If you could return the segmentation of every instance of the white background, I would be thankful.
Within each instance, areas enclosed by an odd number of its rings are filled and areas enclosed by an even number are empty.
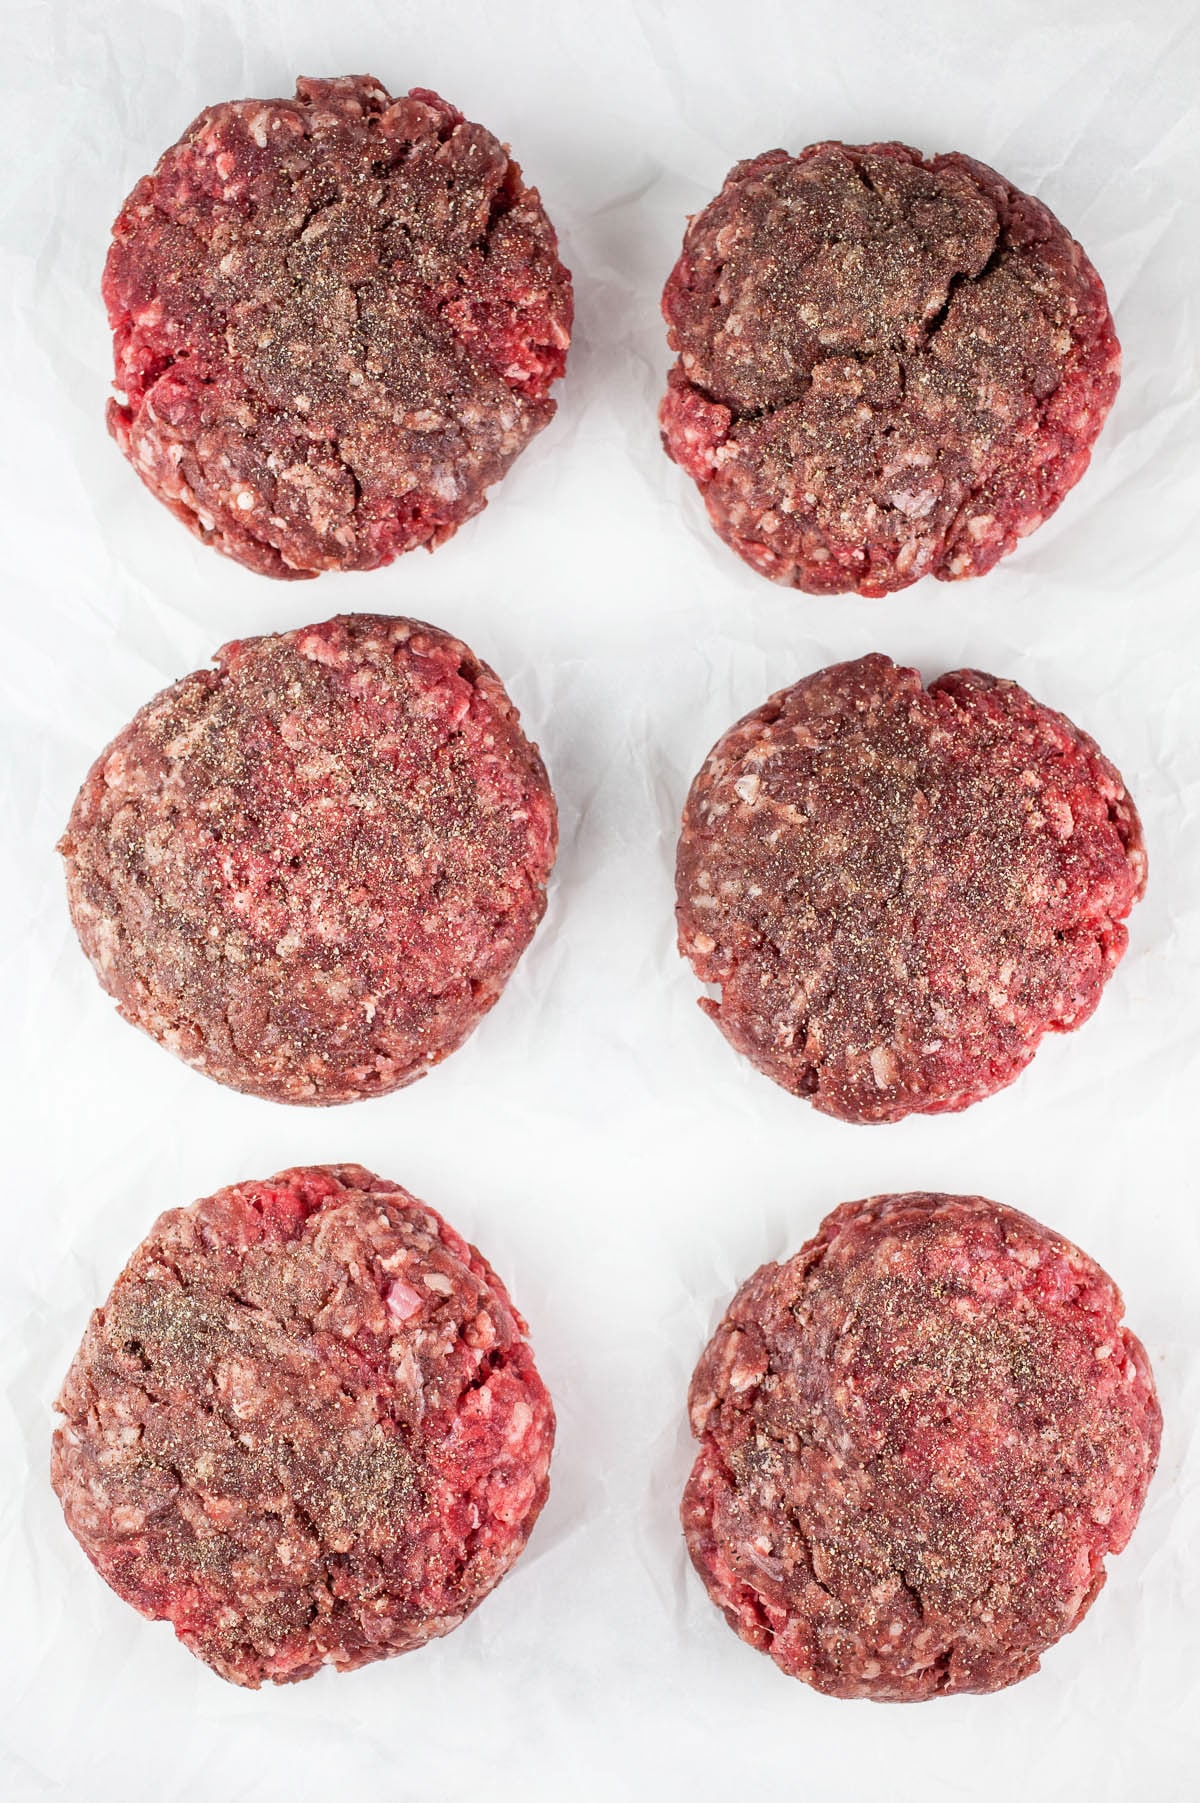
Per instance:
[[[1200,1412],[1197,1002],[1200,998],[1200,487],[1197,26],[1190,0],[931,5],[925,0],[691,4],[233,0],[7,2],[0,65],[0,302],[5,320],[2,839],[4,1194],[0,1202],[0,1645],[4,1797],[151,1800],[356,1798],[545,1803],[719,1799],[1186,1799],[1200,1758]],[[561,1419],[551,1501],[516,1572],[461,1631],[407,1659],[258,1695],[229,1688],[107,1592],[66,1533],[45,1476],[52,1398],[91,1309],[159,1210],[292,1163],[356,1159],[415,1190],[486,1250],[524,1310]],[[1031,1680],[1004,1694],[903,1707],[831,1702],[784,1678],[730,1634],[686,1566],[675,1513],[690,1454],[682,1413],[687,1376],[732,1287],[760,1261],[793,1251],[837,1201],[909,1186],[985,1192],[1065,1230],[1116,1275],[1155,1365],[1167,1422],[1161,1465],[1139,1530],[1090,1616]],[[412,1090],[336,1112],[288,1109],[221,1091],[119,1021],[72,940],[53,846],[89,761],[141,703],[231,637],[302,624],[349,608],[414,613],[461,634],[504,678],[546,755],[562,811],[562,848],[547,919],[504,998],[464,1051]],[[557,224],[576,283],[578,328],[556,420],[453,543],[374,574],[274,585],[198,546],[141,488],[102,426],[110,353],[97,286],[111,220],[128,189],[209,101],[290,93],[294,75],[352,72],[437,89],[511,143]],[[1090,1025],[1045,1047],[1016,1087],[960,1116],[860,1129],[822,1118],[744,1066],[695,1007],[696,984],[673,950],[672,847],[686,783],[719,732],[773,689],[823,664],[873,648],[936,674],[967,663],[1014,678],[1093,732],[1124,773],[1145,818],[1152,874],[1127,956]],[[885,601],[814,600],[769,586],[716,542],[690,483],[659,453],[654,411],[668,361],[657,301],[685,223],[739,157],[824,136],[970,151],[1044,198],[1086,245],[1106,281],[1126,353],[1125,383],[1088,475],[1054,520],[982,582],[921,585]]]

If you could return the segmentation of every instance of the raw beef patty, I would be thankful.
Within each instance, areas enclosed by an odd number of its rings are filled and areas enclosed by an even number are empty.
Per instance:
[[[493,1270],[441,1218],[398,1186],[353,1165],[290,1170],[265,1182],[245,1182],[159,1219],[93,1317],[61,1391],[51,1473],[69,1527],[107,1583],[146,1617],[169,1621],[182,1641],[224,1678],[251,1687],[308,1678],[326,1664],[346,1670],[414,1648],[451,1630],[490,1592],[520,1554],[547,1495],[555,1416],[525,1338],[526,1328]]]
[[[974,671],[950,672],[924,688],[918,673],[875,654],[818,672],[774,696],[722,736],[691,787],[676,858],[679,943],[699,977],[721,992],[700,1002],[733,1045],[776,1081],[827,1113],[858,1122],[893,1121],[909,1113],[960,1110],[1011,1082],[1032,1058],[1044,1033],[1072,1029],[1089,1017],[1126,946],[1125,918],[1145,887],[1146,859],[1138,816],[1119,775],[1088,736],[1014,684]]]
[[[793,157],[778,149],[734,167],[719,195],[692,219],[662,300],[676,361],[661,412],[665,449],[699,485],[719,536],[762,574],[804,590],[882,595],[930,573],[944,580],[981,574],[1051,514],[1082,474],[1118,386],[1120,354],[1103,287],[1087,256],[1047,209],[984,165],[957,154],[926,159],[906,145],[820,143]]]
[[[209,107],[131,193],[116,222],[102,287],[114,336],[116,398],[109,404],[109,429],[147,486],[202,539],[256,571],[279,578],[375,568],[416,546],[436,547],[485,505],[486,493],[556,410],[549,388],[563,374],[572,318],[572,286],[538,195],[498,139],[426,89],[394,99],[371,77],[298,81],[295,100],[244,100]]]
[[[353,614],[295,631],[232,643],[217,654],[216,667],[183,678],[144,707],[97,760],[78,795],[62,845],[72,919],[100,980],[128,1019],[216,1081],[273,1100],[320,1105],[380,1094],[414,1080],[459,1045],[496,1000],[543,914],[556,841],[555,804],[543,764],[496,675],[454,637],[412,620]]]
[[[1122,1299],[1110,1279],[1077,1248],[1022,1214],[978,1197],[911,1194],[879,1197],[837,1208],[795,1258],[762,1267],[735,1295],[692,1380],[688,1407],[700,1450],[684,1496],[682,1518],[690,1555],[712,1598],[741,1638],[770,1654],[783,1671],[835,1696],[900,1701],[1005,1687],[1036,1670],[1043,1651],[1079,1624],[1105,1581],[1104,1558],[1126,1546],[1156,1463],[1162,1422],[1145,1351],[1121,1321]]]

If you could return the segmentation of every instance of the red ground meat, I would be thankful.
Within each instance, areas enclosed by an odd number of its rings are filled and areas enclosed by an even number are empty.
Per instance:
[[[1121,1322],[1123,1302],[1111,1280],[1077,1248],[1022,1214],[977,1197],[909,1194],[850,1203],[834,1211],[800,1253],[783,1264],[766,1264],[739,1290],[693,1376],[688,1407],[700,1450],[684,1495],[682,1519],[691,1558],[712,1597],[742,1639],[771,1655],[782,1670],[831,1695],[897,1701],[1003,1688],[1037,1670],[1043,1651],[1078,1625],[1105,1581],[1104,1557],[1123,1549],[1136,1523],[1157,1459],[1162,1420],[1144,1348]]]
[[[353,1165],[290,1170],[268,1181],[239,1184],[160,1218],[93,1317],[63,1387],[51,1472],[69,1527],[107,1583],[146,1617],[168,1620],[183,1643],[226,1679],[253,1687],[308,1678],[326,1664],[346,1670],[414,1648],[450,1631],[487,1596],[521,1552],[547,1495],[555,1416],[526,1341],[526,1327],[489,1264],[434,1213],[398,1186]]]
[[[949,673],[923,689],[919,674],[876,654],[818,672],[776,695],[723,735],[690,788],[677,857],[678,943],[701,980],[721,990],[700,1004],[735,1047],[768,1076],[828,1114],[856,1122],[894,1121],[909,1113],[960,1110],[1012,1082],[1033,1056],[1044,1032],[1073,1030],[1091,1014],[1128,941],[1123,921],[1145,888],[1146,858],[1138,815],[1118,773],[1088,736],[1014,684],[973,670]]]
[[[216,668],[187,676],[150,702],[100,756],[83,784],[62,843],[72,921],[102,983],[126,1017],[208,1076],[249,1093],[285,1102],[323,1104],[383,1093],[412,1081],[461,1044],[498,996],[542,916],[556,842],[556,811],[546,772],[498,678],[455,638],[415,621],[356,614],[283,634],[232,643],[217,654]]]
[[[717,198],[692,219],[662,300],[672,349],[678,352],[661,412],[665,449],[699,485],[715,529],[753,568],[804,591],[883,595],[930,573],[944,580],[981,574],[1052,513],[1083,472],[1118,387],[1120,354],[1102,283],[1082,250],[1044,206],[977,161],[955,154],[925,159],[905,145],[820,143],[793,157],[779,149],[735,166]]]
[[[436,547],[485,505],[485,493],[556,410],[548,390],[564,370],[572,317],[571,285],[541,201],[498,140],[427,89],[394,100],[372,77],[298,81],[295,100],[248,100],[209,107],[133,191],[116,222],[102,287],[114,335],[117,399],[109,404],[109,429],[148,487],[203,540],[266,576],[307,577],[328,569],[371,569],[416,546]]]

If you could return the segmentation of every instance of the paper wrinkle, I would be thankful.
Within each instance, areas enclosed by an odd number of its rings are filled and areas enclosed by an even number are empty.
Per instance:
[[[324,1795],[526,1803],[704,1803],[751,1794],[839,1801],[1184,1798],[1200,1757],[1200,1128],[1200,620],[1195,542],[1200,509],[1199,24],[1184,0],[1058,6],[850,3],[652,4],[401,7],[84,0],[22,11],[11,22],[0,129],[8,178],[0,216],[0,307],[6,326],[7,641],[0,665],[0,821],[8,854],[0,905],[8,1171],[0,1226],[0,1572],[6,1608],[0,1790],[6,1798],[284,1803]],[[52,1400],[91,1311],[160,1210],[296,1162],[360,1161],[425,1198],[486,1252],[524,1312],[560,1421],[550,1503],[517,1569],[462,1629],[417,1656],[256,1696],[229,1689],[107,1591],[67,1533],[46,1478]],[[761,1261],[791,1254],[836,1202],[908,1187],[985,1192],[1066,1231],[1117,1277],[1157,1375],[1166,1421],[1162,1462],[1140,1527],[1085,1623],[1014,1691],[909,1709],[833,1703],[789,1682],[732,1636],[689,1569],[676,1514],[692,1451],[684,1403],[692,1366],[734,1289]],[[74,943],[53,847],[88,763],[141,703],[231,639],[359,609],[412,614],[458,633],[500,673],[545,755],[561,810],[561,848],[546,920],[500,1002],[465,1048],[413,1089],[349,1109],[292,1110],[222,1092],[119,1021]],[[209,101],[285,91],[296,74],[368,70],[397,89],[429,84],[506,139],[546,203],[577,285],[577,331],[557,416],[455,541],[377,574],[272,585],[197,545],[143,490],[104,433],[111,358],[97,287],[112,218],[131,185]],[[1151,877],[1124,962],[1085,1028],[1047,1041],[1015,1087],[963,1115],[859,1130],[821,1117],[748,1068],[697,1009],[698,986],[675,949],[672,865],[687,784],[722,731],[778,688],[823,665],[874,649],[934,675],[965,664],[1014,678],[1093,734],[1126,777],[1146,824]],[[922,585],[885,601],[805,598],[766,584],[715,539],[695,488],[660,452],[656,413],[669,361],[658,301],[685,225],[739,158],[825,136],[969,151],[1038,193],[1080,237],[1108,284],[1125,353],[1124,386],[1086,477],[1052,520],[979,583]]]

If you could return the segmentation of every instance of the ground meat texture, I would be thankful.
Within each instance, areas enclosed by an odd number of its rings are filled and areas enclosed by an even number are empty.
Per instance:
[[[571,284],[538,194],[497,139],[426,89],[393,100],[372,77],[298,81],[295,100],[248,100],[209,107],[133,191],[116,222],[102,287],[114,336],[116,399],[109,404],[109,429],[147,486],[203,540],[260,573],[281,578],[374,568],[417,546],[435,547],[485,505],[485,494],[556,410],[548,390],[564,370],[572,317]]]
[[[1145,888],[1146,858],[1138,815],[1118,773],[1088,736],[1012,683],[971,670],[946,674],[925,689],[917,672],[875,654],[819,672],[780,692],[732,728],[711,753],[687,797],[677,862],[679,946],[701,979],[721,992],[699,1003],[735,1047],[771,1078],[825,1112],[853,1122],[891,1122],[911,1113],[957,1111],[1011,1083],[1033,1056],[1044,1033],[1074,1029],[1091,1014],[1128,941],[1123,921]]]
[[[383,1093],[412,1081],[458,1046],[495,1002],[543,914],[556,841],[556,809],[544,766],[497,677],[457,639],[412,620],[360,615],[224,647],[213,668],[185,677],[144,707],[91,767],[61,842],[72,918],[84,949],[123,1015],[208,1076],[248,1093],[289,1103],[325,1104]]]
[[[351,1165],[290,1170],[268,1181],[243,1183],[160,1218],[93,1317],[64,1384],[52,1454],[52,1479],[70,1529],[107,1583],[145,1616],[170,1621],[180,1640],[224,1678],[250,1687],[306,1679],[326,1664],[345,1670],[412,1649],[456,1627],[492,1590],[521,1552],[547,1495],[555,1415],[526,1340],[526,1326],[488,1262],[431,1210],[398,1186]]]
[[[955,154],[926,159],[906,145],[820,143],[793,157],[778,149],[735,167],[717,198],[692,219],[662,301],[675,363],[661,413],[666,451],[698,483],[717,533],[761,574],[809,592],[881,595],[930,574],[945,580],[982,574],[1052,513],[1083,472],[1118,387],[1120,352],[1101,281],[1082,250],[1044,206],[977,161]]]
[[[1104,1557],[1123,1549],[1135,1525],[1158,1457],[1161,1417],[1146,1353],[1122,1322],[1123,1302],[1113,1282],[1077,1248],[1024,1215],[979,1198],[909,1193],[847,1204],[834,1211],[795,1258],[762,1267],[735,1295],[692,1380],[688,1409],[700,1450],[682,1501],[688,1551],[707,1589],[737,1633],[792,1675],[831,1695],[897,1701],[1003,1688],[1037,1670],[1042,1652],[1079,1624],[1105,1581]]]

